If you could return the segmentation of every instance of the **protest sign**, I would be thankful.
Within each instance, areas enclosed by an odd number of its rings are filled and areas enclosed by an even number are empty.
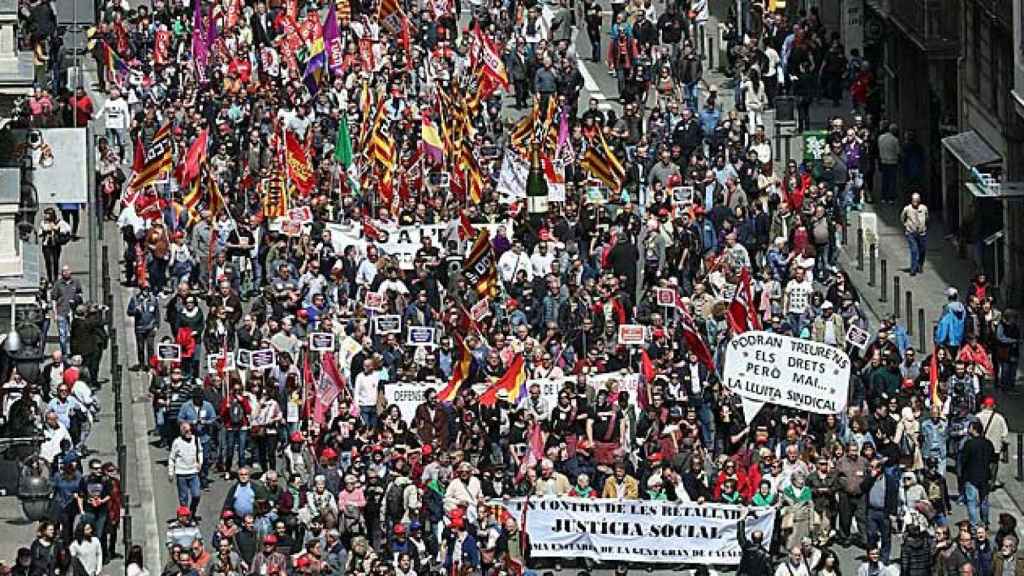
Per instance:
[[[425,401],[424,392],[429,388],[436,390],[443,387],[443,383],[426,383],[422,382],[412,383],[406,382],[402,383],[387,383],[384,388],[384,395],[387,405],[398,405],[403,420],[407,423],[412,423],[417,407]]]
[[[276,361],[275,353],[273,349],[267,348],[269,349],[252,350],[250,354],[249,365],[252,370],[263,370],[272,367]]]
[[[413,270],[416,254],[422,247],[422,240],[425,236],[430,238],[434,247],[446,247],[449,236],[454,237],[454,228],[449,224],[393,226],[375,225],[383,237],[376,241],[362,237],[362,226],[345,225],[338,223],[327,223],[326,228],[331,234],[331,240],[336,253],[341,254],[350,246],[355,246],[357,251],[364,254],[367,244],[372,244],[378,247],[382,253],[387,254],[397,259],[401,268],[405,270]],[[472,225],[478,230],[487,229],[493,239],[499,227],[503,227],[506,235],[510,240],[513,238],[511,221],[494,224],[485,223]]]
[[[315,332],[309,334],[309,348],[313,351],[333,351],[335,347],[335,334],[328,332]]]
[[[292,237],[301,236],[303,223],[291,220],[283,220],[281,223],[281,232],[286,235]]]
[[[221,353],[207,354],[207,370],[211,373],[217,373],[221,371],[219,364],[222,358],[224,358],[224,354]],[[223,371],[235,370],[235,358],[233,354],[228,354],[226,359],[224,362]]]
[[[745,518],[745,531],[748,538],[756,531],[764,533],[764,542],[770,542],[773,534],[776,512],[774,508],[750,508],[721,504],[701,504],[674,502],[607,499],[549,497],[515,498],[503,503],[513,518],[525,518],[526,530],[530,537],[531,555],[535,558],[562,557],[583,557],[598,561],[716,565],[739,565],[743,553],[737,534],[740,520]],[[529,506],[526,514],[522,513],[523,506]]]
[[[746,421],[751,422],[765,402],[818,414],[836,414],[845,409],[847,402],[851,363],[845,352],[831,345],[762,331],[751,331],[736,336],[727,344],[723,380],[728,388],[741,397]]]
[[[657,304],[662,307],[667,307],[674,308],[676,305],[676,294],[674,290],[666,288],[658,288],[656,291]]]
[[[238,349],[235,356],[236,356],[235,361],[237,367],[244,369],[249,369],[251,365],[251,351],[247,349]]]
[[[375,332],[378,334],[384,334],[401,333],[401,316],[397,315],[382,315],[374,318],[375,326]]]
[[[373,292],[369,291],[365,293],[364,300],[364,307],[368,310],[380,312],[384,310],[385,298],[384,294],[379,292]]]
[[[306,206],[289,209],[288,214],[288,219],[293,222],[297,222],[303,224],[311,222],[313,220],[310,207]]]
[[[412,346],[433,346],[435,342],[435,328],[418,326],[410,326],[408,331],[406,344]]]
[[[866,349],[870,341],[870,334],[855,324],[851,324],[847,331],[846,338],[847,343],[848,343],[862,351]]]
[[[470,314],[473,320],[478,322],[490,315],[490,299],[485,297],[471,307]]]
[[[181,347],[177,344],[170,344],[162,343],[157,345],[157,358],[161,361],[166,361],[181,362]]]
[[[645,327],[641,325],[631,325],[623,324],[619,326],[618,335],[618,343],[622,345],[642,345],[645,340]]]

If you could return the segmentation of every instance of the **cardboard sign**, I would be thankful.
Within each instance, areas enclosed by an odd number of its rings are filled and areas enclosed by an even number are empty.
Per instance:
[[[471,317],[473,320],[478,322],[491,314],[490,307],[490,298],[483,298],[471,307],[470,312]]]
[[[374,318],[375,326],[375,330],[377,334],[384,334],[401,333],[401,316],[397,315],[382,315]]]
[[[642,345],[645,341],[645,327],[642,325],[630,325],[624,324],[619,326],[618,335],[618,343],[622,345]]]
[[[235,356],[236,356],[235,361],[237,367],[244,369],[249,369],[251,366],[251,351],[247,349],[237,349]]]
[[[302,223],[291,220],[283,220],[281,223],[281,232],[286,235],[292,237],[300,236],[302,232]]]
[[[675,292],[671,289],[663,288],[658,288],[656,291],[657,304],[662,307],[669,307],[674,308],[676,304]]]
[[[870,341],[870,333],[864,330],[855,324],[851,324],[847,331],[846,338],[846,342],[862,351],[863,351],[867,348]]]
[[[672,188],[672,200],[674,205],[683,205],[691,203],[693,199],[693,186],[679,186]]]
[[[306,206],[294,208],[288,210],[288,219],[293,222],[297,222],[303,224],[311,222],[313,221],[312,214],[310,207]]]
[[[384,310],[385,300],[384,294],[377,292],[366,292],[364,300],[364,307],[369,310],[380,312]]]
[[[722,381],[734,393],[740,396],[747,422],[751,422],[766,402],[818,414],[838,414],[846,408],[852,362],[843,350],[827,344],[761,331],[749,331],[732,338],[727,345]]]
[[[437,188],[450,188],[450,174],[447,172],[434,172],[429,174],[428,178],[431,186]]]
[[[312,351],[333,351],[335,347],[335,337],[334,333],[315,332],[309,334],[309,349]]]
[[[216,373],[220,371],[218,364],[225,355],[221,353],[207,354],[207,370],[211,373]],[[235,356],[232,354],[227,354],[227,357],[224,363],[224,371],[235,370]]]
[[[175,344],[162,343],[157,345],[157,358],[161,361],[181,362],[181,345]]]
[[[433,346],[435,342],[436,329],[432,327],[410,326],[408,331],[406,344],[410,346]]]
[[[272,348],[251,351],[249,365],[252,370],[263,370],[272,367],[276,362],[276,354]]]

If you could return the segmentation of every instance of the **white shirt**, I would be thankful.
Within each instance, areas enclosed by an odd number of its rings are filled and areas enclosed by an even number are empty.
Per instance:
[[[71,438],[67,430],[58,423],[57,428],[52,428],[48,425],[44,426],[43,432],[44,440],[40,447],[40,455],[46,462],[51,463],[60,451],[61,442],[66,438],[70,444]]]
[[[112,129],[123,130],[128,128],[128,122],[130,117],[128,104],[124,98],[119,98],[115,99],[109,99],[105,101],[102,110],[104,116],[106,129]]]
[[[529,257],[524,253],[516,254],[513,250],[509,250],[500,257],[498,263],[498,270],[504,282],[509,283],[513,281],[517,273],[521,270],[526,271],[528,281],[532,281],[532,265]]]
[[[542,254],[538,251],[533,254],[530,259],[533,276],[545,276],[551,273],[554,256],[550,251],[546,254]]]
[[[379,378],[379,373],[375,372],[370,373],[362,372],[355,377],[355,400],[358,406],[375,406],[377,402],[377,398]]]
[[[805,312],[808,305],[810,296],[813,291],[813,284],[811,280],[805,277],[804,282],[799,282],[795,279],[790,280],[787,284],[785,290],[787,297],[787,313],[801,314]]]

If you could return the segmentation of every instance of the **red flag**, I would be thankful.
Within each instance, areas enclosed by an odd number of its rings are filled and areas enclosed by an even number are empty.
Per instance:
[[[175,175],[179,183],[180,187],[185,188],[194,180],[198,177],[201,165],[205,162],[207,153],[208,131],[204,128],[190,147],[183,162],[178,168]]]
[[[464,211],[460,211],[459,216],[458,236],[461,241],[465,241],[476,237],[476,230],[466,215]]]
[[[941,407],[942,403],[939,394],[938,386],[939,382],[939,370],[937,358],[937,354],[938,348],[932,352],[929,368],[929,391],[931,402],[931,406],[937,406]]]
[[[689,351],[693,352],[701,362],[711,371],[715,371],[715,365],[711,351],[701,336],[692,317],[677,294],[676,299],[676,307],[680,314],[680,325],[682,329],[683,337]]]
[[[176,334],[176,343],[180,346],[181,356],[183,358],[190,358],[195,354],[196,345],[195,336],[191,328],[185,327],[180,327]]]
[[[369,219],[365,219],[363,223],[363,236],[371,240],[375,241],[379,240],[381,236],[381,232],[375,227]]]
[[[458,393],[462,386],[469,378],[472,359],[472,354],[463,337],[456,332],[455,337],[457,342],[457,346],[461,351],[460,359],[454,370],[447,386],[437,393],[437,398],[443,402],[449,402],[453,400]]]
[[[137,138],[136,140],[133,157],[132,169],[134,173],[139,173],[144,169],[146,164],[145,159],[145,151],[143,145],[142,138]]]
[[[760,330],[762,326],[753,302],[754,298],[751,276],[748,268],[742,268],[739,284],[727,311],[727,319],[730,327],[736,335],[751,330]]]
[[[310,194],[316,185],[316,176],[307,154],[305,147],[291,131],[286,131],[285,136],[287,174],[295,188],[304,196]]]
[[[321,358],[321,380],[316,395],[313,414],[314,420],[319,424],[323,424],[326,415],[330,410],[334,402],[346,387],[345,380],[338,370],[336,360],[333,352],[325,352]]]
[[[642,350],[641,355],[640,375],[641,379],[637,394],[637,400],[638,406],[642,409],[646,409],[649,404],[649,387],[655,376],[655,368],[646,350]]]

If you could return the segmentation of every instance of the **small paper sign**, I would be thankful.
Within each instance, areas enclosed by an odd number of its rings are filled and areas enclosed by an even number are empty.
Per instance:
[[[281,225],[281,232],[286,235],[292,237],[300,236],[302,232],[302,224],[303,223],[291,220],[284,220]]]
[[[309,348],[313,351],[333,351],[335,347],[335,337],[334,333],[313,332],[309,334]]]
[[[177,344],[162,343],[157,345],[157,358],[161,361],[181,362],[181,347]]]
[[[290,221],[294,222],[303,223],[301,224],[312,222],[312,213],[310,207],[306,206],[293,208],[288,211],[288,217]]]
[[[364,307],[368,310],[380,312],[384,310],[385,297],[384,294],[377,292],[366,292],[364,302]]]
[[[382,315],[374,318],[375,326],[375,330],[377,334],[384,334],[401,333],[401,317],[398,315]]]
[[[236,352],[235,362],[238,367],[244,369],[249,369],[251,366],[251,351],[247,349],[238,349]]]
[[[666,307],[675,307],[676,303],[675,294],[673,290],[666,288],[658,288],[656,293],[657,303],[659,306]]]
[[[249,365],[252,370],[262,370],[272,367],[276,362],[276,356],[274,350],[270,348],[251,351]]]
[[[862,351],[866,349],[870,341],[870,333],[855,324],[851,324],[848,329],[846,336],[846,339],[848,343]]]
[[[618,343],[622,345],[642,345],[645,341],[645,327],[642,325],[632,325],[624,324],[619,326],[618,337]]]
[[[436,329],[434,327],[410,326],[408,332],[406,344],[412,346],[434,346]]]
[[[489,298],[483,298],[471,307],[470,313],[473,320],[478,322],[490,315],[490,302]]]
[[[221,371],[219,364],[222,358],[224,358],[224,354],[220,353],[207,355],[207,370],[211,373],[216,373]],[[235,358],[233,354],[227,354],[227,358],[224,363],[223,370],[228,371],[235,369]]]

